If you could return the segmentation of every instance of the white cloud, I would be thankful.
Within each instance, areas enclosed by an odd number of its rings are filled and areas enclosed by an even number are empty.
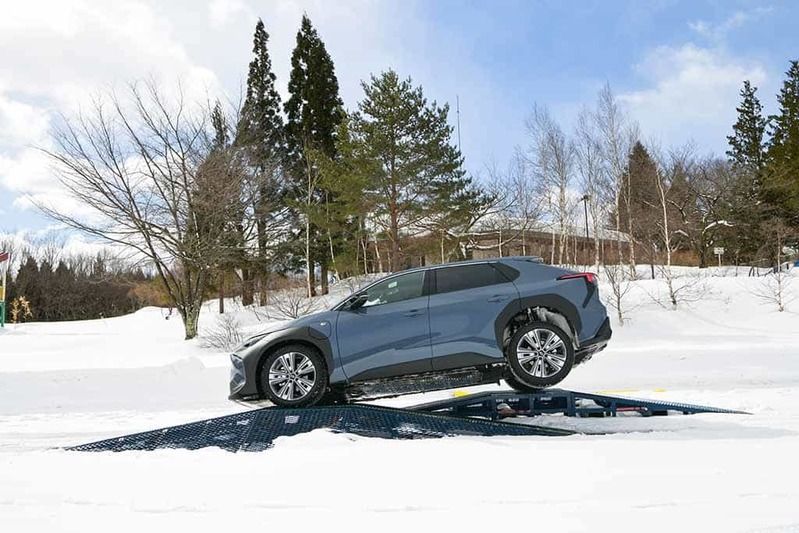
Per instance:
[[[189,97],[204,99],[208,91],[218,91],[220,84],[213,71],[193,61],[177,38],[167,18],[156,12],[150,3],[137,0],[106,2],[47,0],[26,0],[5,7],[0,22],[0,186],[19,193],[50,194],[55,185],[48,158],[34,147],[49,147],[49,124],[54,113],[70,114],[99,92],[143,78],[159,79],[166,90],[175,90],[178,80]],[[17,207],[29,204],[23,199],[14,203]]]
[[[759,7],[748,11],[736,11],[720,23],[714,23],[702,20],[692,21],[688,23],[689,27],[700,36],[709,39],[716,41],[723,41],[734,30],[759,19],[772,12],[772,9],[767,7]]]
[[[246,3],[241,0],[211,0],[209,4],[209,14],[211,26],[216,29],[226,26],[232,19],[240,15],[248,17],[250,19],[254,18],[252,10],[248,7]]]
[[[235,107],[242,92],[252,48],[252,35],[257,18],[261,16],[270,35],[269,46],[281,96],[286,97],[291,55],[302,15],[307,12],[334,60],[344,105],[353,109],[363,94],[359,82],[390,67],[422,84],[429,100],[454,102],[456,94],[460,95],[464,153],[476,156],[466,163],[479,168],[482,161],[500,146],[509,152],[512,148],[501,141],[508,129],[521,131],[521,122],[510,104],[498,98],[504,81],[488,77],[474,58],[473,35],[456,33],[440,39],[426,14],[426,4],[417,0],[397,2],[306,0],[273,0],[257,3],[251,0],[171,0],[165,3],[148,0],[118,0],[110,3],[93,0],[27,0],[4,7],[0,27],[0,187],[18,193],[49,194],[53,183],[47,160],[31,146],[48,146],[48,128],[55,113],[72,113],[93,94],[153,76],[169,88],[179,79],[194,99],[226,93]],[[18,207],[30,205],[23,199],[15,203]],[[450,123],[456,122],[453,108]]]
[[[644,135],[657,133],[667,145],[681,144],[692,138],[703,148],[711,148],[723,154],[727,140],[721,132],[729,131],[735,119],[735,110],[743,80],[748,79],[755,85],[761,85],[766,79],[766,71],[761,65],[730,57],[722,49],[705,48],[689,43],[676,47],[660,47],[650,52],[642,62],[635,68],[651,88],[619,94],[619,99],[627,105],[631,113],[641,124]]]

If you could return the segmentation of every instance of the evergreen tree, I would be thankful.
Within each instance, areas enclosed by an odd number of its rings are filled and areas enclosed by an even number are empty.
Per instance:
[[[211,114],[214,137],[210,152],[198,170],[195,186],[195,222],[198,233],[206,242],[213,242],[218,251],[212,266],[215,271],[216,288],[219,294],[219,312],[224,313],[224,296],[227,274],[237,267],[248,264],[245,249],[245,237],[243,233],[245,211],[244,200],[247,196],[248,183],[236,152],[230,145],[230,130],[227,119],[218,101]]]
[[[756,94],[757,88],[752,86],[749,80],[745,80],[741,93],[741,103],[736,109],[739,117],[733,127],[733,135],[726,137],[731,148],[726,152],[731,162],[737,167],[750,172],[755,175],[761,171],[765,162],[765,153],[764,138],[767,122],[762,115],[762,106]]]
[[[418,226],[431,214],[430,207],[436,204],[436,192],[446,190],[445,181],[463,177],[461,152],[451,144],[452,127],[447,123],[448,105],[440,107],[434,102],[428,104],[421,87],[413,87],[411,79],[400,80],[396,72],[390,70],[372,78],[369,83],[361,82],[366,96],[359,104],[359,113],[355,119],[355,137],[360,145],[359,150],[363,156],[380,164],[369,184],[369,191],[374,207],[374,222],[385,231],[390,247],[389,266],[394,272],[404,265],[400,239],[404,230]]]
[[[362,147],[353,136],[354,116],[343,113],[344,117],[338,128],[336,138],[336,158],[320,160],[321,188],[329,192],[336,201],[327,204],[328,225],[335,240],[333,246],[337,254],[336,260],[338,273],[343,277],[360,273],[369,274],[366,251],[369,246],[367,227],[367,218],[373,210],[370,197],[363,195],[371,179],[381,168],[362,153]]]
[[[620,226],[637,242],[642,243],[649,254],[650,262],[654,263],[654,254],[658,246],[658,222],[662,217],[659,212],[660,202],[658,188],[659,175],[656,163],[642,143],[637,141],[630,152],[628,159],[626,170],[622,176],[621,191],[618,204]]]
[[[461,236],[471,230],[475,223],[483,217],[496,200],[496,196],[488,193],[476,185],[471,177],[461,173],[453,173],[440,180],[434,181],[431,185],[431,203],[427,206],[428,214],[425,225],[438,236],[440,257],[442,263],[456,259],[467,259],[460,248]]]
[[[36,259],[32,256],[28,256],[19,269],[15,281],[16,297],[23,296],[30,302],[32,311],[35,318],[39,316],[39,308],[37,307],[41,302],[42,285],[39,282],[39,267]]]
[[[259,193],[255,207],[258,248],[256,265],[263,276],[267,261],[267,250],[269,246],[269,229],[278,210],[276,206],[284,202],[285,188],[282,177],[286,155],[285,133],[281,109],[281,99],[275,87],[276,76],[272,71],[271,59],[267,47],[269,36],[261,19],[256,24],[253,42],[253,58],[249,65],[246,98],[240,113],[235,146],[246,150],[250,165],[258,178]],[[253,302],[251,265],[242,265],[243,277],[243,304],[248,305]]]
[[[762,106],[756,94],[757,89],[746,79],[741,92],[741,103],[736,109],[739,117],[733,127],[733,135],[727,137],[730,148],[727,153],[735,174],[728,200],[728,208],[729,224],[739,229],[730,235],[728,241],[737,258],[747,260],[754,259],[762,243],[761,228],[761,220],[763,216],[762,202],[764,198],[763,181],[766,161],[765,136],[767,121],[762,115]]]
[[[775,209],[775,214],[794,227],[799,227],[799,61],[793,60],[791,64],[778,97],[779,110],[777,114],[770,117],[771,125],[771,136],[767,151],[769,167],[766,180],[767,200]]]
[[[291,61],[292,68],[288,88],[290,96],[284,107],[287,115],[286,137],[292,161],[297,199],[296,206],[304,217],[305,256],[309,296],[315,295],[315,259],[322,265],[322,293],[327,293],[327,268],[331,259],[331,251],[327,244],[333,245],[329,204],[335,201],[331,192],[321,187],[319,169],[320,159],[332,159],[335,154],[335,139],[337,129],[342,120],[341,100],[333,62],[316,30],[307,16],[303,15]],[[320,232],[320,225],[326,229]]]

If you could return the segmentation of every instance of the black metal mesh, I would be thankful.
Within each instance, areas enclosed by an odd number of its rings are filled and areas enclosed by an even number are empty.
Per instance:
[[[647,400],[555,389],[548,389],[538,392],[523,393],[515,392],[488,392],[437,401],[413,406],[407,409],[447,415],[455,417],[478,416],[497,419],[501,417],[498,406],[504,403],[510,411],[523,416],[532,416],[551,413],[559,413],[571,416],[614,415],[619,412],[631,410],[645,416],[678,412],[685,414],[706,413],[720,413],[745,414],[745,412],[706,406],[655,400]],[[587,405],[583,400],[591,400]]]
[[[76,446],[68,449],[76,451],[108,451],[151,450],[163,448],[196,449],[206,447],[217,447],[231,451],[260,451],[270,448],[277,437],[295,435],[322,428],[364,436],[393,439],[433,438],[460,435],[487,436],[557,436],[573,434],[572,431],[537,426],[505,423],[466,417],[471,416],[494,418],[502,416],[497,405],[504,404],[517,413],[528,416],[556,412],[571,416],[614,415],[618,410],[633,409],[645,415],[674,411],[686,413],[742,413],[737,411],[681,403],[645,400],[551,389],[537,393],[482,393],[399,409],[366,405],[345,405],[292,409],[269,407],[212,419]],[[580,400],[592,400],[592,405],[583,406]]]
[[[74,451],[111,451],[150,450],[168,448],[193,449],[205,447],[217,447],[230,451],[260,451],[270,448],[277,437],[291,436],[321,428],[364,436],[395,439],[432,438],[461,435],[490,436],[557,436],[574,434],[567,430],[453,417],[391,408],[362,405],[346,405],[297,409],[265,408],[236,414],[72,447],[67,449]]]

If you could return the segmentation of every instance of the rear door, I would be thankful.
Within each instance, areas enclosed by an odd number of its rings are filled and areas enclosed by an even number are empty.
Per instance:
[[[378,379],[413,373],[432,371],[428,313],[428,299],[425,271],[414,271],[388,278],[366,289],[367,302],[357,310],[343,310],[338,312],[337,325],[337,340],[344,373],[351,382]]]
[[[498,345],[495,323],[498,316],[507,306],[518,305],[519,294],[511,280],[491,264],[487,262],[436,268],[433,272],[429,305],[431,342],[433,370],[443,370],[496,362],[502,359],[503,355]]]

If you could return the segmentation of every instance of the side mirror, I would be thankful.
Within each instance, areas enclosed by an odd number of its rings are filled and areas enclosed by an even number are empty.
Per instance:
[[[365,293],[361,293],[352,296],[348,301],[346,306],[346,310],[354,311],[362,307],[367,301],[368,297]]]

